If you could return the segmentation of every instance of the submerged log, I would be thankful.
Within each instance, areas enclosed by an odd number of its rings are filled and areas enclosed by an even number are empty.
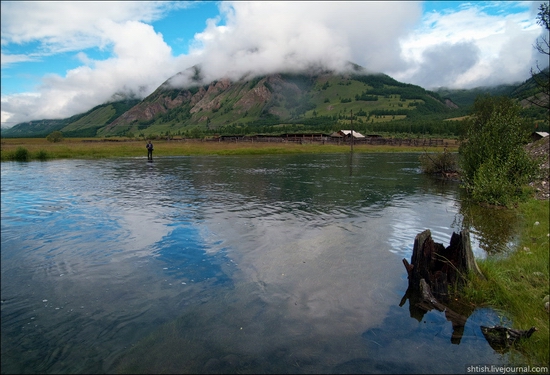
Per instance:
[[[521,339],[529,338],[537,329],[534,327],[532,327],[528,330],[520,330],[508,328],[500,326],[489,327],[481,326],[481,330],[484,336],[490,345],[493,349],[499,352],[506,352],[509,348],[515,344]]]

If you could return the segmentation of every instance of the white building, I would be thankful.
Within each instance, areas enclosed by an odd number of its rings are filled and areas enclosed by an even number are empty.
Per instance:
[[[340,137],[349,138],[352,134],[353,132],[353,138],[356,139],[363,139],[366,137],[360,133],[356,131],[348,130],[341,130],[337,132],[332,134],[333,137]]]

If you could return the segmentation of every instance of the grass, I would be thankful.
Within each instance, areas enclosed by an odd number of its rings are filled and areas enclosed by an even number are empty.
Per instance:
[[[107,141],[90,138],[71,138],[55,143],[49,142],[45,139],[31,138],[8,138],[2,139],[1,150],[1,161],[15,161],[18,148],[27,150],[29,160],[65,159],[63,158],[88,159],[130,157],[146,157],[145,141],[120,138],[118,142],[111,138]],[[255,143],[241,142],[237,143],[229,142],[205,142],[190,140],[158,140],[153,142],[155,147],[154,157],[198,155],[247,155],[270,154],[323,153],[345,153],[350,151],[350,145],[319,144],[271,143],[267,142]],[[365,145],[354,145],[354,152],[439,152],[443,151],[443,146],[433,147],[413,146]],[[458,144],[450,140],[448,150],[456,151]]]
[[[523,341],[515,354],[524,354],[512,356],[518,363],[527,360],[530,365],[549,366],[549,315],[545,309],[543,300],[549,293],[549,201],[538,201],[534,199],[519,205],[517,209],[520,216],[520,241],[516,249],[507,256],[490,256],[484,260],[478,261],[478,265],[485,276],[486,280],[473,279],[469,285],[463,290],[463,295],[469,302],[479,306],[490,306],[500,311],[513,322],[514,328],[527,330],[534,325],[538,330],[531,338]]]

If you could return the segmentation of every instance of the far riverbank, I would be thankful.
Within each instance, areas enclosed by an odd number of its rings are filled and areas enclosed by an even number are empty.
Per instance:
[[[106,139],[88,138],[69,138],[59,142],[50,142],[43,138],[3,138],[1,144],[1,161],[19,160],[16,154],[17,150],[22,153],[22,148],[26,150],[27,160],[40,160],[73,158],[78,159],[87,159],[129,157],[147,157],[147,152],[145,146],[146,140],[130,140],[123,138],[110,138]],[[198,155],[247,155],[270,154],[323,153],[343,153],[350,152],[351,148],[349,144],[329,144],[285,142],[274,143],[266,142],[252,142],[210,141],[187,139],[154,140],[154,157]],[[446,140],[435,146],[413,146],[406,144],[384,145],[362,144],[353,144],[353,151],[358,153],[365,152],[442,152],[446,147],[449,152],[457,152],[459,144],[457,140]]]

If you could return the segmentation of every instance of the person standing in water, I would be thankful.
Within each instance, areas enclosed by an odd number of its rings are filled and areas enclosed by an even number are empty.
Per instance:
[[[151,161],[153,160],[152,156],[153,152],[153,145],[150,140],[149,140],[147,144],[146,143],[146,147],[148,151],[148,160]]]

